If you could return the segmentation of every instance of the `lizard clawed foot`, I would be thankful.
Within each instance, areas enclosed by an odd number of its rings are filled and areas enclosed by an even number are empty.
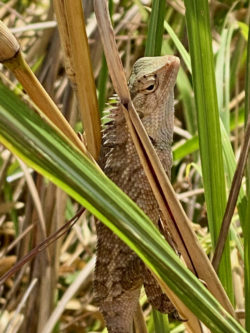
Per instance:
[[[181,317],[178,311],[177,310],[175,311],[170,314],[169,313],[169,317],[175,320],[177,320],[181,322],[187,322],[188,320]]]

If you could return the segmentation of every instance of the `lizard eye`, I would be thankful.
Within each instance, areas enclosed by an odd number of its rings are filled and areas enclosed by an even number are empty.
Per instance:
[[[151,80],[145,85],[143,91],[144,89],[144,94],[149,94],[155,91],[157,87],[157,83],[154,78],[153,80]]]
[[[154,89],[154,84],[152,84],[146,88],[146,90],[151,91]]]

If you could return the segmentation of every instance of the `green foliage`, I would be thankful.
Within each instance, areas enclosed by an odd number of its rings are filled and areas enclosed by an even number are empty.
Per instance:
[[[226,195],[229,191],[236,166],[239,149],[236,144],[233,150],[231,141],[240,136],[238,133],[249,115],[250,95],[249,89],[250,57],[249,28],[246,22],[247,1],[236,2],[232,0],[212,2],[205,0],[185,0],[186,18],[178,2],[168,2],[161,0],[152,0],[151,12],[140,0],[124,0],[117,2],[109,0],[109,8],[114,27],[118,26],[135,4],[141,17],[137,20],[132,19],[119,30],[117,40],[126,69],[139,57],[143,55],[146,44],[145,55],[176,54],[181,58],[181,68],[177,79],[176,100],[176,125],[185,129],[187,135],[175,134],[173,151],[174,165],[172,176],[175,188],[181,193],[186,191],[204,188],[206,196],[195,197],[192,205],[186,200],[184,206],[189,214],[193,206],[194,212],[191,218],[196,223],[206,227],[208,215],[209,232],[202,236],[197,232],[201,242],[209,255],[214,247],[217,239],[226,204]],[[0,139],[12,152],[26,161],[26,163],[60,187],[72,197],[67,199],[66,217],[70,218],[74,214],[76,201],[87,208],[122,238],[149,266],[190,308],[193,312],[211,328],[212,332],[246,332],[236,321],[228,315],[194,276],[186,270],[143,212],[69,143],[65,138],[17,99],[15,95],[0,85]],[[230,249],[228,243],[220,268],[219,275],[233,303],[234,300],[231,278],[232,272],[230,265],[230,250],[237,248],[239,256],[244,262],[245,281],[244,285],[245,301],[246,331],[250,331],[250,229],[250,158],[238,199],[231,236]],[[167,332],[176,333],[184,331],[184,325],[169,321],[166,316],[153,310],[148,325],[149,333]],[[99,62],[100,70],[97,80],[100,114],[101,116],[109,95],[108,72],[104,57]],[[2,191],[1,199],[8,203],[14,201],[14,190],[9,183],[2,183],[2,170],[5,159],[1,157],[0,183]],[[12,208],[7,217],[14,223],[16,236],[19,234],[20,213]],[[25,17],[29,5],[35,1],[19,0],[16,7]],[[237,108],[230,105],[244,89],[243,82],[245,78],[245,104],[239,99]],[[5,175],[9,176],[19,171],[18,162],[12,162]],[[44,53],[38,53],[39,70],[43,70]],[[100,329],[101,322],[95,321],[86,329],[91,330]],[[73,283],[76,272],[64,277],[67,283]],[[202,166],[201,174],[189,167],[195,163],[198,169]],[[29,40],[28,34],[22,42]],[[63,294],[60,290],[58,302]],[[60,322],[56,330],[60,331]],[[30,46],[22,49],[31,50]],[[78,243],[74,242],[74,250]]]
[[[223,162],[218,106],[217,101],[215,76],[211,38],[208,4],[207,0],[197,2],[185,0],[186,10],[186,17],[193,76],[193,81],[197,113],[199,141],[201,156],[203,179],[207,209],[209,227],[213,246],[215,246],[218,237],[223,216],[226,205],[226,193]],[[229,244],[227,243],[221,263],[219,275],[224,286],[231,300],[233,300],[233,296],[231,270]]]
[[[166,2],[161,0],[153,0],[152,5],[152,10],[149,21],[149,27],[148,32],[145,52],[145,56],[157,56],[161,55],[162,40],[164,27],[163,26],[164,19],[166,10]]]
[[[250,155],[248,155],[248,158],[246,170],[246,177],[247,199],[247,204],[245,212],[244,230],[244,247],[245,263],[244,267],[245,271],[245,306],[246,330],[250,332],[250,263],[250,223],[249,225],[250,217]],[[245,124],[250,121],[250,29],[248,29],[248,36],[247,53],[246,76],[246,87],[245,108]]]
[[[227,313],[196,277],[184,266],[168,244],[162,238],[159,232],[142,211],[115,185],[94,166],[92,162],[71,145],[62,134],[50,126],[34,112],[30,110],[10,91],[0,84],[0,139],[10,150],[43,175],[47,177],[85,207],[110,228],[136,252],[164,283],[168,285],[176,294],[205,324],[215,332],[244,332],[243,328]]]

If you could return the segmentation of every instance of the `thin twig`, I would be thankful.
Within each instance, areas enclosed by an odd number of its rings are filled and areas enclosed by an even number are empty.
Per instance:
[[[221,228],[214,255],[212,261],[212,265],[217,272],[221,258],[224,248],[228,233],[231,221],[235,208],[237,201],[238,195],[240,190],[242,178],[243,176],[248,154],[249,150],[250,142],[250,116],[249,116],[245,132],[245,136],[240,156],[234,176],[231,187],[227,204],[225,212],[223,219]]]

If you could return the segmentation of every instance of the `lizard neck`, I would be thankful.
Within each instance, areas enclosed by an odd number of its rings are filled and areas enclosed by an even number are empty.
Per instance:
[[[174,117],[174,94],[173,90],[172,90],[164,104],[159,104],[156,109],[144,113],[144,117],[142,118],[142,122],[150,138],[153,139],[153,143],[156,148],[160,146],[164,148],[171,147],[173,139]],[[137,108],[135,103],[135,107],[137,111]]]
[[[158,104],[156,109],[152,110],[149,112],[144,112],[144,116],[142,118],[142,122],[151,141],[156,151],[165,170],[169,177],[171,172],[172,162],[172,152],[171,147],[173,139],[174,117],[174,91],[170,91],[167,100],[162,104]],[[138,109],[136,105],[135,104],[135,108]]]

